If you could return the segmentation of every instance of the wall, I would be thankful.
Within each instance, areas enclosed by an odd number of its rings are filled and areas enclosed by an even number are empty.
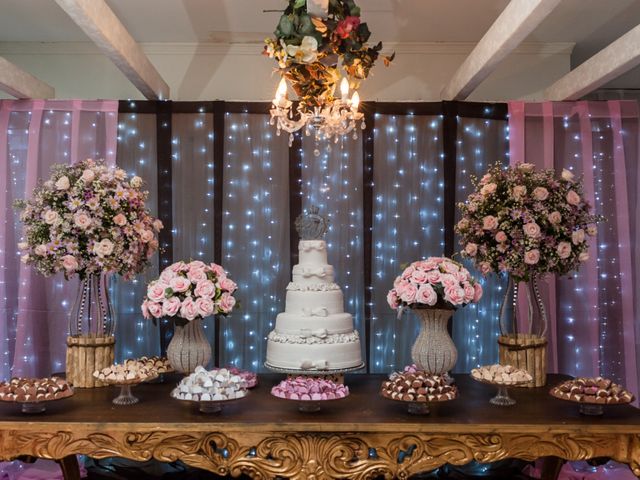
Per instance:
[[[222,99],[227,100],[270,100],[278,81],[272,74],[275,62],[260,55],[261,44],[181,44],[155,43],[142,45],[144,50],[170,87],[172,100]],[[90,43],[28,43],[0,43],[0,55],[56,88],[56,98],[96,98],[139,99],[141,95],[116,67]],[[397,101],[439,101],[440,91],[475,45],[468,43],[417,43],[385,46],[398,54],[390,69],[381,64],[373,70],[373,75],[362,86],[361,95],[364,100]],[[530,97],[570,70],[571,43],[551,43],[547,44],[523,44],[501,64],[498,68],[468,99],[494,101]]]

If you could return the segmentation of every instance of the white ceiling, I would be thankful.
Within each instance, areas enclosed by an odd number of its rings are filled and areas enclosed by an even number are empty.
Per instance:
[[[284,9],[285,0],[106,0],[138,42],[215,42],[232,43],[261,42],[275,27],[279,13],[262,11]],[[508,2],[508,0],[359,0],[364,20],[368,22],[374,34],[372,39],[390,42],[474,42],[479,40]],[[575,42],[575,46],[573,63],[577,65],[640,22],[640,0],[563,0],[557,8],[528,38],[528,42]],[[0,42],[81,42],[89,40],[57,5],[53,0],[0,0]]]

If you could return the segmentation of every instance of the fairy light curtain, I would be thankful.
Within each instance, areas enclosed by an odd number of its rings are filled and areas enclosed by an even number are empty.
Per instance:
[[[63,370],[68,326],[68,312],[75,297],[77,282],[65,282],[62,275],[46,278],[20,263],[17,246],[22,230],[18,214],[11,206],[15,199],[27,197],[40,179],[47,177],[54,163],[71,163],[88,158],[103,158],[110,164],[115,164],[118,101],[24,101],[2,100],[0,104],[0,227],[0,373],[4,379],[12,375],[25,376],[44,375]]]
[[[558,170],[565,168],[583,178],[585,194],[597,214],[603,215],[606,220],[598,225],[598,234],[589,251],[590,258],[577,273],[569,277],[548,279],[545,290],[550,311],[550,342],[552,369],[576,375],[603,375],[622,383],[632,391],[637,391],[640,330],[638,320],[640,296],[636,293],[640,270],[640,257],[638,253],[639,206],[637,193],[640,186],[638,164],[640,131],[639,127],[638,104],[633,101],[609,101],[605,102],[510,103],[510,149],[512,162],[523,161]]]

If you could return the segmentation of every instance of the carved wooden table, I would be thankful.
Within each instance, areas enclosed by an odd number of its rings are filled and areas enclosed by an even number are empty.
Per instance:
[[[352,393],[346,400],[331,403],[316,413],[299,413],[294,404],[271,397],[268,390],[282,377],[275,375],[262,375],[259,386],[246,399],[226,406],[221,414],[206,415],[168,397],[174,383],[144,385],[134,388],[142,403],[126,407],[114,407],[110,401],[116,393],[112,388],[80,390],[70,399],[52,404],[44,415],[24,416],[12,405],[0,404],[0,458],[6,460],[25,455],[59,460],[81,454],[97,458],[120,457],[143,461],[153,459],[169,462],[176,460],[223,475],[246,474],[256,478],[287,477],[298,479],[395,477],[405,478],[413,474],[434,469],[446,463],[460,465],[474,460],[487,463],[511,457],[527,460],[551,456],[572,460],[607,457],[629,464],[636,475],[640,476],[640,411],[630,406],[610,407],[603,417],[582,417],[575,405],[552,398],[547,393],[547,389],[513,389],[512,395],[519,403],[514,407],[496,407],[487,402],[495,393],[495,388],[472,381],[467,375],[455,375],[461,393],[459,399],[433,406],[429,416],[409,416],[404,405],[381,398],[377,390],[384,377],[379,375],[354,375],[346,377]],[[548,382],[552,385],[565,377],[551,375]]]

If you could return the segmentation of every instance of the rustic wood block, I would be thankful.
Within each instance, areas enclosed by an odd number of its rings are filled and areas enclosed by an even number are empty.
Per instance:
[[[67,364],[66,368],[67,376],[67,381],[77,388],[92,388],[106,386],[103,382],[97,381],[93,376],[94,370],[100,370],[113,364],[115,352],[114,351],[115,340],[113,336],[103,336],[99,337],[91,336],[75,336],[67,338]]]
[[[531,334],[502,335],[498,338],[500,363],[513,365],[515,367],[527,370],[533,378],[532,382],[526,385],[528,387],[540,387],[546,385],[546,348],[547,342],[546,338]]]

